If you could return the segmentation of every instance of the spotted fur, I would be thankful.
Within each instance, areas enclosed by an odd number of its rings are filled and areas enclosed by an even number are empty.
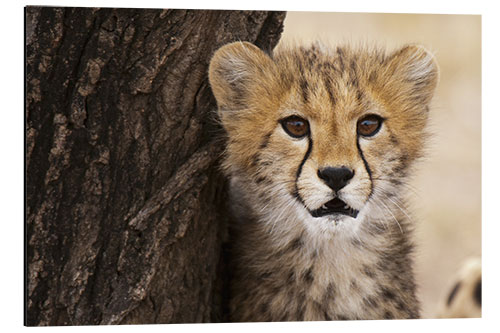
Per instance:
[[[404,197],[408,176],[413,162],[422,155],[429,104],[439,77],[434,57],[422,47],[410,45],[388,54],[378,49],[341,47],[329,49],[316,44],[310,47],[282,48],[270,56],[248,42],[237,42],[223,47],[216,52],[210,64],[209,75],[210,83],[218,104],[221,122],[227,133],[227,146],[223,168],[230,180],[231,206],[234,216],[231,233],[233,274],[231,293],[231,321],[277,321],[418,318],[419,306],[413,274],[411,228]],[[346,167],[354,171],[354,175],[347,185],[335,193],[318,176],[318,170],[326,167]],[[335,197],[359,211],[356,218],[345,215],[312,216],[311,212]],[[309,135],[301,138],[291,138],[284,130],[279,121],[293,115],[306,119],[310,127]],[[376,114],[385,119],[379,132],[372,137],[361,137],[356,130],[358,120],[368,114]]]
[[[441,303],[438,318],[481,318],[482,308],[482,276],[481,259],[474,257],[466,260],[452,281],[453,285],[449,288],[448,292]]]

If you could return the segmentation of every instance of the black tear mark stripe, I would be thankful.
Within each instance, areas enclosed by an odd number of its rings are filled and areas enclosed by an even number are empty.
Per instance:
[[[305,206],[304,202],[299,193],[298,188],[298,180],[301,174],[303,166],[309,157],[312,150],[313,144],[312,138],[309,135],[308,140],[308,148],[305,154],[303,159],[300,164],[297,170],[295,183],[295,187],[293,195]]]
[[[366,159],[360,146],[359,139],[359,135],[356,141],[357,148],[364,165],[367,172],[369,176],[370,182],[370,192],[369,196],[370,198],[373,192],[373,185],[372,172],[370,167]]]

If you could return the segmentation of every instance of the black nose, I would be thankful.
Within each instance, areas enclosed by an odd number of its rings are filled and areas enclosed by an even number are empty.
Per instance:
[[[335,191],[337,191],[344,187],[354,175],[354,171],[344,166],[339,168],[333,167],[328,167],[318,170],[318,177],[322,179],[329,187]]]

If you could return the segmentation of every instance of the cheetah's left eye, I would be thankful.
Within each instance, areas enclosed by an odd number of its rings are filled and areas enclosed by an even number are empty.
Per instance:
[[[286,133],[292,137],[297,138],[301,138],[309,133],[309,125],[308,121],[300,117],[296,116],[291,116],[281,120],[280,122],[282,126]]]
[[[379,130],[382,124],[383,120],[383,118],[377,115],[368,115],[360,119],[357,124],[357,132],[358,134],[366,137],[370,137],[376,134]]]

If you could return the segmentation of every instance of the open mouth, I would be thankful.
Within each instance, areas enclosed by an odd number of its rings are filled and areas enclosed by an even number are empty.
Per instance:
[[[352,208],[346,203],[338,198],[334,198],[323,205],[319,208],[310,212],[313,217],[320,217],[328,215],[337,215],[335,214],[344,215],[350,216],[356,218],[359,212],[359,211]]]

